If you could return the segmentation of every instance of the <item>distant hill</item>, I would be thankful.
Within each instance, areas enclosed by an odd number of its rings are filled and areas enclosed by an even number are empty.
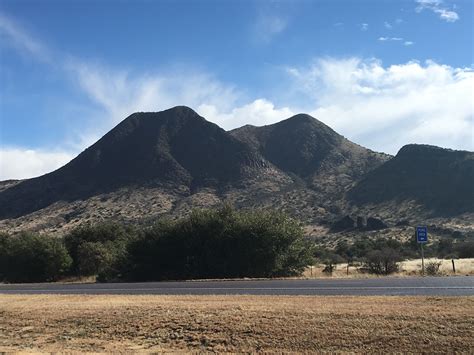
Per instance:
[[[455,151],[429,146],[410,145],[402,148],[395,157],[375,152],[351,142],[321,122],[306,114],[300,114],[274,124],[261,127],[245,126],[228,132],[209,122],[188,107],[179,106],[161,112],[132,114],[69,163],[54,172],[33,179],[0,182],[0,229],[12,230],[31,229],[57,233],[85,222],[92,222],[105,219],[144,220],[161,216],[180,216],[197,207],[209,207],[226,201],[240,208],[268,207],[285,211],[300,219],[313,229],[329,231],[330,224],[350,214],[352,218],[383,217],[385,222],[395,224],[402,219],[423,219],[440,216],[466,218],[461,214],[474,212],[472,183],[474,179],[474,153]]]
[[[448,216],[469,212],[474,212],[474,153],[466,151],[457,151],[426,145],[412,145],[403,146],[395,157],[376,169],[368,173],[348,194],[349,198],[357,204],[362,205],[369,203],[380,203],[388,201],[398,202],[408,200],[413,200],[423,205],[426,210],[432,211],[434,215]]]

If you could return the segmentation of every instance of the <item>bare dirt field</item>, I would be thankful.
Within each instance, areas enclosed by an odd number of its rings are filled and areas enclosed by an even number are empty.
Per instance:
[[[0,295],[0,351],[42,352],[71,351],[107,352],[154,351],[308,351],[376,352],[426,352],[433,353],[474,352],[474,297],[341,297],[267,296],[166,296]]]

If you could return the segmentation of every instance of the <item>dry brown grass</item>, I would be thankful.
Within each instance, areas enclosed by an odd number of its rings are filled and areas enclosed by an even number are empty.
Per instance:
[[[308,278],[373,278],[382,277],[382,276],[365,273],[361,273],[358,266],[349,266],[349,271],[347,274],[347,263],[337,264],[331,276],[323,272],[325,265],[321,264],[314,265],[312,269],[309,267],[303,272],[303,277]],[[474,275],[474,258],[455,259],[456,274],[453,273],[451,260],[432,258],[425,258],[425,268],[429,262],[441,262],[438,275],[441,276],[468,275]],[[388,276],[398,277],[420,275],[422,268],[422,259],[414,259],[412,260],[406,260],[399,263],[400,267],[400,271]]]
[[[448,353],[457,352],[474,353],[474,297],[352,297],[226,296],[93,296],[77,295],[59,296],[37,295],[1,295],[0,300],[0,351],[103,351],[116,352],[139,351],[292,351],[395,352],[429,352]]]

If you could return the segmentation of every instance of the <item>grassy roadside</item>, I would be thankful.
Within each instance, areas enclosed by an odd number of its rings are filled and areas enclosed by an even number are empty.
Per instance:
[[[337,264],[331,276],[323,272],[325,265],[321,264],[314,265],[312,269],[308,268],[304,271],[303,276],[306,278],[375,278],[391,276],[392,277],[421,276],[422,263],[422,259],[412,259],[399,262],[400,271],[389,275],[376,275],[359,272],[358,267],[350,266],[347,273],[347,263]],[[438,276],[447,276],[474,275],[474,258],[455,259],[455,263],[456,273],[453,273],[452,267],[452,263],[450,259],[426,258],[425,261],[425,267],[431,262],[439,262],[440,266]]]
[[[474,297],[359,297],[217,296],[172,296],[0,295],[0,351],[168,351],[191,350],[220,351],[329,351],[381,352],[463,352],[472,353],[474,349]]]

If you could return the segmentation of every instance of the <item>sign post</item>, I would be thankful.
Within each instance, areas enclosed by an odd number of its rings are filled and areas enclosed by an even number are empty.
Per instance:
[[[424,262],[424,255],[423,244],[427,243],[428,239],[427,227],[425,226],[419,226],[417,227],[416,228],[416,233],[417,243],[419,243],[421,248],[422,266],[422,275],[426,274],[425,273]]]

